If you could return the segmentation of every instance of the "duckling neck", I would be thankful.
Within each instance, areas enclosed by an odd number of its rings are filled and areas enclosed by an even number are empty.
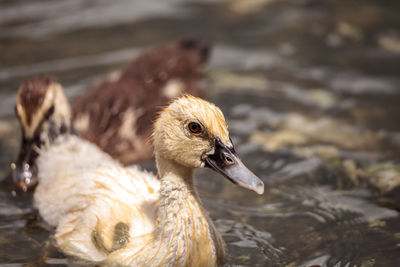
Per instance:
[[[192,168],[181,165],[173,161],[158,157],[156,159],[159,176],[162,182],[168,183],[174,185],[178,188],[186,188],[190,192],[194,192],[193,182],[194,174],[194,169]]]
[[[156,228],[158,232],[156,236],[163,238],[162,242],[171,244],[176,252],[180,262],[184,266],[220,266],[225,260],[224,243],[211,220],[207,216],[198,198],[197,193],[193,185],[194,173],[194,169],[180,165],[172,161],[165,159],[156,157],[159,173],[161,180],[160,195]]]

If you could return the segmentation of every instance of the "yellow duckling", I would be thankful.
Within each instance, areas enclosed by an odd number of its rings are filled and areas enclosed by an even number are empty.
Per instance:
[[[49,137],[38,153],[37,163],[39,182],[34,195],[34,204],[45,221],[55,228],[55,239],[57,247],[65,254],[92,263],[108,266],[221,266],[225,261],[225,245],[219,233],[203,208],[193,185],[194,169],[207,167],[219,172],[234,183],[261,194],[265,191],[263,182],[244,166],[236,154],[230,138],[224,116],[218,107],[202,99],[187,95],[177,99],[162,111],[154,124],[153,139],[159,179],[152,174],[140,170],[136,167],[127,168],[123,166],[93,144],[73,135],[67,130],[61,131],[70,115],[68,108],[58,109],[57,106],[68,107],[67,100],[60,90],[61,86],[50,86],[46,92],[31,91],[37,97],[43,97],[30,111],[17,104],[17,113],[20,118],[29,118],[31,111],[36,110],[31,114],[47,114],[42,118],[39,136]],[[21,99],[25,98],[23,88],[17,96]],[[50,137],[56,132],[56,137]]]

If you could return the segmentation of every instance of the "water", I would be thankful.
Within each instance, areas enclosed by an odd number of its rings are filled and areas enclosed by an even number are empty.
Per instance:
[[[98,81],[105,72],[120,66],[147,47],[186,36],[198,36],[214,41],[215,49],[207,71],[209,78],[209,98],[221,107],[227,118],[239,154],[246,164],[266,182],[266,191],[262,197],[238,188],[211,172],[200,169],[197,182],[202,199],[227,243],[229,266],[400,266],[400,196],[398,186],[400,182],[400,124],[397,117],[400,112],[400,25],[398,1],[355,1],[351,2],[302,0],[290,1],[259,0],[209,1],[189,0],[148,1],[64,0],[19,0],[0,3],[0,164],[0,178],[9,179],[9,163],[15,158],[19,140],[19,131],[13,113],[16,89],[23,80],[31,75],[46,72],[54,74],[66,87],[67,94],[71,99]],[[17,266],[38,261],[49,237],[49,231],[36,220],[29,195],[15,196],[4,182],[0,189],[0,265]],[[58,255],[52,266],[65,262],[62,255]]]

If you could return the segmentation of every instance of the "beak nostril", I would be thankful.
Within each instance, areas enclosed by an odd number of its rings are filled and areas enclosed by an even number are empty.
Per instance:
[[[233,158],[228,155],[225,155],[225,162],[229,165],[230,165],[234,164],[234,162]]]

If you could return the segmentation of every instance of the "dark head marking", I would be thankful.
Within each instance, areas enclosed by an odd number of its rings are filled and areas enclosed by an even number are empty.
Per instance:
[[[30,79],[22,84],[19,90],[17,98],[17,104],[22,106],[26,115],[26,122],[29,126],[32,120],[32,116],[39,108],[42,104],[45,98],[46,93],[50,84],[55,83],[55,79],[47,75],[40,75],[42,76],[37,76]]]

